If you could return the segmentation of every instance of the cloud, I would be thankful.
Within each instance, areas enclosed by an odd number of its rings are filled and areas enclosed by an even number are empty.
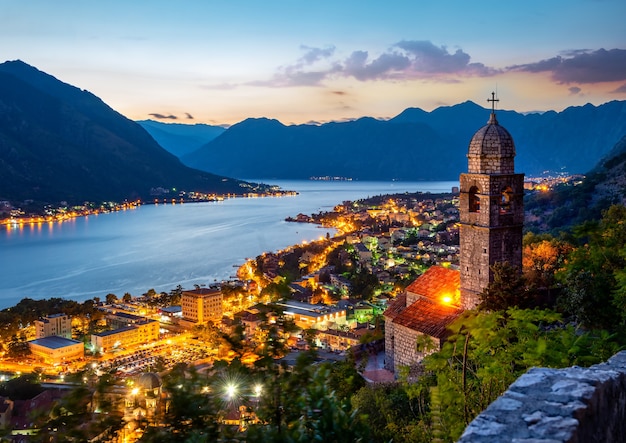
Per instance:
[[[335,51],[335,47],[331,46],[324,48],[318,48],[301,45],[300,48],[307,51],[299,60],[302,65],[310,65],[320,60],[329,58],[333,55]]]
[[[571,95],[576,95],[580,93],[581,92],[581,88],[573,86],[575,87],[569,87],[569,91]]]
[[[193,120],[195,118],[189,113],[185,113],[187,119]]]
[[[453,74],[479,76],[490,76],[499,72],[496,69],[490,68],[481,63],[470,63],[471,58],[469,54],[458,48],[453,54],[444,46],[435,46],[431,41],[402,41],[396,44],[397,47],[404,50],[411,57],[411,68],[414,74]]]
[[[352,76],[357,79],[362,81],[395,77],[400,73],[411,66],[411,62],[409,58],[402,54],[395,52],[382,53],[378,58],[368,61],[369,56],[367,51],[354,51],[344,62],[342,72],[343,76]]]
[[[178,117],[174,115],[168,115],[157,113],[151,113],[147,115],[149,115],[157,119],[167,119],[174,120],[178,119]]]
[[[567,51],[560,55],[533,63],[528,64],[511,66],[508,70],[529,72],[534,73],[549,72],[554,80],[561,84],[577,83],[582,84],[622,81],[626,80],[626,49],[616,49],[606,50],[602,48],[595,51],[580,49]]]
[[[626,93],[626,83],[624,84],[612,91],[610,92],[615,93]]]
[[[413,41],[403,40],[393,45],[384,52],[373,57],[366,50],[356,50],[342,60],[333,60],[336,50],[334,46],[319,48],[300,46],[307,52],[293,64],[281,67],[271,80],[257,83],[266,86],[319,86],[327,79],[333,77],[352,77],[361,81],[393,79],[404,79],[423,78],[449,82],[459,81],[455,76],[490,76],[500,72],[481,63],[470,63],[471,56],[460,49],[450,53],[445,46],[437,46],[429,41]]]

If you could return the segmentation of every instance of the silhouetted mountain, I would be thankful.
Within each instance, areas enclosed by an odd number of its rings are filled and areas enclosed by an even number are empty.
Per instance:
[[[55,202],[63,200],[73,203],[88,201],[121,200],[150,197],[152,188],[188,190],[211,192],[243,192],[239,181],[225,178],[186,167],[173,155],[161,148],[147,132],[136,123],[116,112],[92,94],[62,82],[20,61],[0,63],[0,179],[0,199],[15,201],[30,199],[40,202]]]
[[[417,108],[410,108],[388,121],[363,118],[353,122],[286,126],[275,120],[261,119],[249,119],[235,125],[199,150],[180,158],[185,164],[216,173],[240,177],[280,178],[299,179],[315,176],[346,176],[363,180],[456,180],[461,172],[467,170],[466,153],[471,136],[488,121],[490,111],[472,102],[465,102],[454,106],[440,107],[429,113]],[[525,115],[511,111],[497,111],[498,121],[512,133],[517,148],[516,169],[529,175],[537,175],[545,171],[567,171],[571,173],[584,173],[604,155],[626,132],[626,101],[613,101],[597,107],[589,104],[581,107],[572,107],[560,112],[537,113]]]
[[[164,148],[169,152],[179,157],[190,153],[199,149],[204,145],[223,133],[226,129],[222,127],[203,124],[164,123],[151,120],[136,121],[141,126]]]
[[[464,155],[456,158],[448,151],[433,152],[422,147],[439,147],[446,142],[428,126],[418,123],[391,123],[370,118],[364,118],[345,123],[328,123],[321,126],[303,125],[286,127],[276,120],[260,119],[248,119],[232,127],[200,150],[182,158],[187,164],[218,171],[228,170],[240,177],[253,177],[299,179],[314,176],[341,176],[362,179],[418,179],[446,178],[450,176],[450,169],[458,170],[465,161]]]
[[[526,209],[531,213],[542,216],[539,220],[540,224],[532,230],[548,230],[556,232],[565,228],[578,225],[589,220],[600,220],[603,211],[607,209],[614,204],[626,205],[626,134],[597,165],[589,172],[580,184],[559,185],[553,191],[530,194],[526,200]],[[533,228],[532,224],[527,227]]]

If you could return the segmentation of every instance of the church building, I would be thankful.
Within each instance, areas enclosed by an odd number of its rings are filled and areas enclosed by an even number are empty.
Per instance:
[[[395,372],[399,367],[419,362],[427,355],[439,349],[448,335],[447,328],[464,310],[472,309],[479,304],[479,295],[493,279],[492,265],[499,262],[506,262],[522,271],[522,235],[524,215],[523,200],[523,187],[524,175],[514,171],[515,144],[508,131],[498,123],[495,112],[496,98],[492,92],[492,111],[488,122],[473,135],[468,148],[468,172],[460,174],[460,259],[459,270],[433,266],[408,286],[402,294],[392,301],[384,313],[385,323],[385,368]]]

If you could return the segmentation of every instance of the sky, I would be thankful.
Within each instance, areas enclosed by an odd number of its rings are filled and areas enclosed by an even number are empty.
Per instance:
[[[90,91],[120,113],[133,120],[151,119],[165,122],[231,125],[250,117],[275,118],[286,124],[318,123],[350,120],[365,116],[389,118],[412,106],[428,111],[470,100],[487,107],[492,90],[497,92],[499,108],[525,112],[553,110],[626,99],[626,0],[540,0],[513,1],[421,0],[222,0],[184,1],[0,0],[0,62],[19,59],[78,88]]]

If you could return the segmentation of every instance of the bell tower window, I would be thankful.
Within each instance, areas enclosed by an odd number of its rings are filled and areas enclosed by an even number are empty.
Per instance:
[[[511,211],[513,192],[510,186],[508,186],[503,189],[501,193],[500,212],[502,214],[510,213]]]
[[[480,201],[479,190],[476,186],[472,186],[469,191],[469,212],[473,212],[475,213],[480,212]]]

